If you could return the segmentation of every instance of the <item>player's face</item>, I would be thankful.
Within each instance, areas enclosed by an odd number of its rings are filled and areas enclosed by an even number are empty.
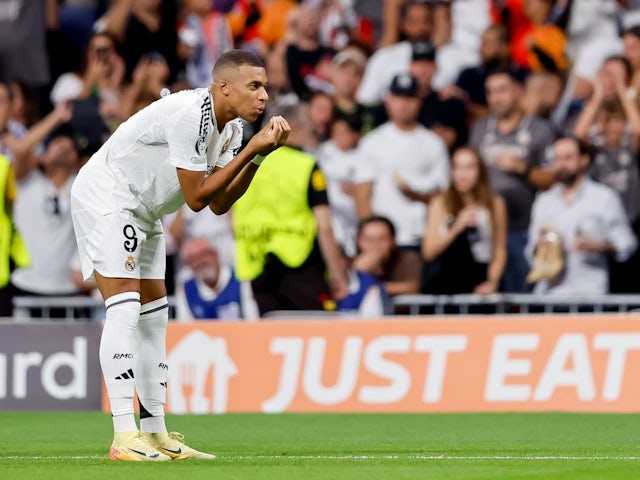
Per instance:
[[[244,65],[239,67],[230,78],[228,84],[228,102],[231,107],[239,117],[249,122],[254,122],[264,111],[268,97],[266,89],[267,82],[266,69],[259,67]]]
[[[478,182],[479,172],[479,160],[475,154],[471,151],[466,149],[460,149],[454,155],[452,161],[452,182],[455,189],[461,194],[471,192]]]

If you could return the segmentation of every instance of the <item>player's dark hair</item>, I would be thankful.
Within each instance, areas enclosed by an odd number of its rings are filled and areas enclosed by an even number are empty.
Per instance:
[[[247,65],[248,66],[265,68],[265,63],[259,56],[247,51],[239,49],[235,49],[226,52],[218,59],[213,69],[213,75],[225,68],[230,68],[228,67],[236,68]]]

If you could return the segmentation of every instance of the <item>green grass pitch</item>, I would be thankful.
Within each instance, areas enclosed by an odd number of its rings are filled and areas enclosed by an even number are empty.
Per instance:
[[[569,414],[557,413],[525,414],[518,413],[490,414],[293,414],[271,415],[248,414],[169,416],[167,421],[169,428],[186,434],[187,443],[196,448],[215,453],[220,457],[214,461],[186,461],[157,464],[112,462],[106,458],[111,436],[110,416],[99,413],[26,413],[0,412],[0,479],[90,479],[165,479],[180,480],[203,479],[248,480],[281,479],[385,479],[604,479],[640,479],[640,415]]]

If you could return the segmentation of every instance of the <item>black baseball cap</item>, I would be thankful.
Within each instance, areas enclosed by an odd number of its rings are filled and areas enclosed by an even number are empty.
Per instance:
[[[412,45],[412,60],[420,60],[435,61],[436,55],[436,50],[434,46],[429,42],[417,42]]]
[[[413,76],[408,73],[404,73],[395,76],[392,81],[390,88],[390,93],[397,96],[418,97],[418,84],[416,80]]]

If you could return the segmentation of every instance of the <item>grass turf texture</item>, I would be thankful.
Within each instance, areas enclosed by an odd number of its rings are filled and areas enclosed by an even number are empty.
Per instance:
[[[111,437],[110,416],[99,413],[24,413],[0,412],[0,479],[154,479],[188,480],[217,478],[226,480],[281,479],[475,479],[640,479],[639,415],[567,414],[398,414],[316,415],[286,414],[280,415],[234,414],[215,416],[168,416],[169,429],[184,432],[189,446],[219,455],[215,461],[188,461],[157,464],[113,462],[106,459]]]

